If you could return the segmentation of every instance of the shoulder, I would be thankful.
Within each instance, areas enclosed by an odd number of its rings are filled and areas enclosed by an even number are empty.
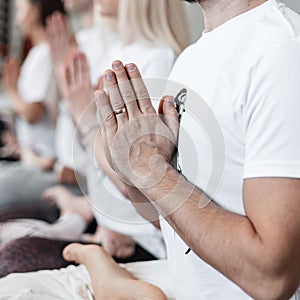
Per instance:
[[[27,69],[34,70],[42,70],[47,69],[47,70],[52,68],[52,63],[51,59],[50,50],[48,44],[44,43],[44,44],[39,45],[31,49],[24,63],[23,67]]]
[[[47,43],[43,43],[43,44],[37,46],[33,48],[32,49],[30,52],[32,56],[36,59],[51,59],[50,54],[50,49],[48,44]]]

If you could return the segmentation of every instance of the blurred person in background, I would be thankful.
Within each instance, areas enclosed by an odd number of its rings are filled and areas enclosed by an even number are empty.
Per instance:
[[[93,242],[104,243],[108,240],[117,242],[112,249],[103,248],[113,256],[123,247],[123,252],[128,250],[128,244],[135,252],[135,243],[145,251],[152,254],[153,259],[165,257],[165,251],[160,231],[142,217],[138,215],[133,206],[128,200],[124,185],[114,174],[113,170],[109,168],[103,154],[98,156],[100,164],[100,169],[98,173],[91,156],[91,152],[99,125],[96,119],[96,108],[92,100],[94,99],[93,76],[92,68],[97,70],[99,80],[113,59],[119,58],[128,62],[135,61],[141,66],[142,73],[146,77],[165,80],[169,75],[176,57],[189,43],[188,33],[183,6],[180,1],[166,0],[154,1],[124,0],[122,1],[97,1],[101,15],[111,19],[109,30],[120,39],[107,46],[107,50],[102,56],[100,65],[90,65],[89,60],[81,51],[73,50],[68,57],[65,76],[66,86],[61,90],[66,91],[65,97],[68,104],[69,111],[80,132],[81,142],[89,153],[91,161],[88,170],[88,190],[94,214],[100,226],[96,234],[88,239]],[[69,40],[61,18],[54,15],[51,26],[57,26],[57,30],[53,30],[56,40],[62,43]],[[15,272],[23,268],[15,265],[11,270]],[[173,22],[173,18],[182,20],[179,27],[177,22]],[[22,247],[22,241],[18,240],[15,247]],[[14,251],[14,245],[10,244],[8,251]],[[124,25],[125,20],[133,20],[125,27]],[[52,51],[63,48],[57,44]],[[71,42],[67,48],[74,48]],[[81,116],[88,106],[87,113]],[[28,244],[28,239],[24,239],[24,243]],[[37,242],[36,238],[32,240],[33,244]],[[62,243],[57,243],[60,248]],[[148,8],[152,13],[148,14]]]
[[[22,66],[15,58],[8,58],[2,69],[4,88],[11,100],[13,110],[16,115],[16,132],[19,149],[19,154],[20,161],[15,163],[1,162],[0,167],[1,171],[0,176],[0,205],[3,206],[39,200],[42,191],[47,187],[53,184],[53,176],[46,172],[53,168],[55,160],[54,141],[54,133],[55,123],[52,112],[53,104],[50,95],[50,88],[53,69],[45,32],[46,18],[56,11],[65,14],[64,7],[62,1],[58,0],[49,1],[45,0],[16,0],[16,22],[20,29],[24,37],[29,37],[33,46]]]
[[[189,147],[179,138],[179,150],[182,160],[183,173],[192,181],[194,171],[201,172],[193,184],[173,168],[171,162],[179,132],[178,115],[171,98],[163,98],[161,109],[163,115],[156,115],[138,69],[134,64],[128,64],[124,67],[118,60],[113,63],[113,69],[105,72],[105,84],[108,95],[103,90],[98,92],[100,118],[104,121],[101,133],[105,134],[102,143],[109,142],[105,152],[108,162],[121,176],[133,185],[128,187],[128,191],[136,187],[157,213],[164,217],[161,222],[168,249],[168,261],[122,265],[118,266],[100,246],[71,245],[64,250],[64,257],[82,265],[53,272],[46,271],[25,275],[15,274],[0,281],[0,287],[4,296],[16,299],[29,299],[32,293],[53,299],[58,298],[97,299],[149,299],[153,300],[178,299],[299,299],[299,247],[300,243],[299,202],[299,112],[299,55],[300,17],[277,0],[186,0],[200,3],[204,12],[206,29],[201,39],[182,54],[178,60],[170,78],[203,97],[190,97],[186,103],[186,109],[196,114],[197,120],[205,121],[211,112],[214,120],[207,128],[197,130],[189,114],[184,115],[181,125],[193,141],[197,152],[193,156]],[[128,167],[122,168],[128,159],[132,164],[132,171],[144,175],[149,173],[149,165],[165,171],[159,181],[154,172],[147,176],[133,176]],[[206,184],[211,176],[218,183],[212,191]],[[72,74],[72,62],[69,72],[71,86],[77,82]],[[212,148],[212,141],[219,133],[221,141]],[[216,163],[221,169],[219,174],[210,172]],[[132,150],[128,157],[123,151],[129,143]],[[171,138],[171,142],[162,136],[161,131]],[[117,85],[119,89],[113,93],[111,87]],[[208,135],[206,129],[213,129],[213,134]],[[140,124],[130,128],[129,133],[127,125]],[[133,199],[139,205],[139,195]],[[119,147],[114,150],[111,140]],[[195,155],[199,160],[199,164],[195,163]],[[20,291],[15,291],[16,282]]]

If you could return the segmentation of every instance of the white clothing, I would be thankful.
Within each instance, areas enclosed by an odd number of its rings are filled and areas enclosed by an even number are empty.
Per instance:
[[[300,16],[275,0],[270,0],[260,6],[233,19],[211,32],[207,33],[194,45],[190,46],[179,58],[169,79],[186,86],[188,90],[185,113],[182,120],[179,147],[180,160],[183,173],[187,178],[214,199],[216,203],[225,209],[245,216],[242,191],[243,180],[248,178],[263,177],[283,177],[300,178],[300,104],[299,100],[300,96]],[[167,252],[171,270],[176,300],[194,299],[211,300],[209,299],[236,300],[251,299],[240,288],[203,261],[193,253],[185,254],[188,247],[167,223],[163,220],[162,228],[167,247]],[[214,122],[210,115],[216,117]]]
[[[24,237],[37,237],[60,240],[76,241],[81,240],[82,235],[87,225],[85,221],[77,214],[66,214],[61,217],[52,224],[43,221],[32,219],[19,219],[0,223],[0,243],[1,245],[9,243],[11,241]]]
[[[85,177],[86,171],[86,167],[88,160],[88,155],[83,149],[79,142],[77,135],[76,128],[72,119],[68,111],[66,102],[62,100],[59,104],[59,110],[56,124],[55,141],[55,147],[57,155],[57,160],[60,165],[66,166],[78,172]]]
[[[98,224],[124,235],[131,237],[135,242],[157,258],[165,258],[166,256],[165,247],[160,230],[156,229],[153,225],[144,219],[139,215],[130,201],[124,197],[110,180],[101,171],[97,173],[92,165],[90,165],[87,173],[87,177],[89,196],[93,212]]]
[[[45,108],[45,114],[41,120],[34,124],[29,124],[23,117],[18,117],[16,127],[18,140],[21,146],[31,147],[34,150],[40,155],[53,157],[55,156],[54,149],[54,125],[47,110],[47,100],[48,102],[47,96],[49,89],[52,72],[52,64],[48,44],[44,43],[31,49],[26,59],[21,68],[20,75],[18,82],[18,91],[22,100],[28,103],[43,103]]]
[[[71,265],[65,269],[50,271],[42,271],[24,274],[12,274],[1,280],[0,281],[0,300],[41,300],[39,299],[54,300],[60,299],[67,300],[94,300],[90,277],[85,267],[81,265],[77,267]],[[161,288],[168,297],[169,300],[175,300],[171,291],[168,270],[166,261],[157,261],[130,263],[122,266],[131,273],[138,279],[155,285]],[[18,287],[16,291],[16,286]]]
[[[92,166],[89,170],[88,174],[88,188],[90,197],[92,204],[95,217],[98,223],[105,227],[109,228],[122,234],[128,235],[149,252],[158,258],[165,258],[166,254],[161,232],[139,215],[130,201],[120,193],[118,189],[107,176],[100,172],[96,173],[95,167]],[[132,62],[136,63],[141,73],[144,78],[158,78],[167,79],[171,70],[175,59],[175,55],[172,49],[160,47],[155,48],[151,48],[139,43],[135,43],[125,47],[120,44],[115,43],[109,50],[103,64],[109,63],[106,68],[115,60],[120,60],[125,64]]]
[[[112,62],[116,60],[122,61],[125,65],[129,63],[135,63],[138,67],[140,71],[144,78],[158,78],[167,79],[175,61],[176,57],[174,52],[171,48],[163,47],[150,47],[142,43],[138,42],[133,43],[126,46],[119,42],[115,42],[108,50],[105,57],[102,62],[103,67],[102,65],[101,69],[104,70],[111,68]]]
[[[105,70],[101,70],[100,66],[102,65],[103,57],[105,49],[105,45],[103,44],[100,30],[95,26],[87,29],[83,29],[76,33],[76,39],[79,47],[82,52],[86,55],[87,59],[90,69],[90,73],[92,84],[96,85],[100,77]]]

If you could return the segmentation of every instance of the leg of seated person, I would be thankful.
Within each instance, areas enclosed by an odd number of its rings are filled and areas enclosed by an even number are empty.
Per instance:
[[[9,208],[16,205],[31,205],[35,203],[42,205],[41,199],[43,194],[46,189],[52,187],[57,184],[56,174],[53,172],[48,172],[35,168],[24,167],[18,162],[0,162],[0,208]],[[82,182],[80,186],[65,184],[66,189],[78,196],[82,196],[85,191],[86,193],[86,187],[85,182]]]
[[[55,300],[59,299],[68,300],[82,300],[93,299],[90,284],[90,278],[88,273],[84,266],[70,266],[67,268],[53,271],[47,270],[22,274],[12,274],[0,280],[0,299],[10,300]]]
[[[0,222],[0,245],[6,244],[14,240],[19,239],[25,237],[36,237],[59,240],[80,241],[83,233],[88,224],[79,214],[73,214],[69,213],[71,214],[66,214],[59,218],[55,223],[51,224],[43,221],[32,219],[21,219],[13,220],[5,222]]]
[[[4,277],[12,273],[18,273],[31,272],[49,269],[47,270],[59,269],[69,265],[72,263],[65,261],[62,257],[62,249],[73,242],[82,242],[79,240],[68,241],[49,239],[38,237],[24,237],[10,242],[0,248],[0,278]],[[142,248],[136,245],[134,254],[132,256],[125,258],[112,258],[117,262],[122,263],[148,261],[153,261],[157,259],[152,255]]]
[[[38,237],[51,239],[75,241],[80,241],[83,233],[87,226],[93,219],[93,214],[90,208],[90,205],[85,197],[79,197],[72,194],[64,187],[57,186],[49,189],[44,194],[49,198],[57,205],[61,212],[61,216],[57,221],[52,224],[38,220],[32,219],[18,219],[0,223],[0,244],[11,242],[12,240],[24,237]]]
[[[28,168],[23,166],[18,162],[1,162],[0,165],[0,207],[8,207],[15,204],[22,204],[36,202],[40,202],[41,196],[44,190],[49,187],[54,185],[56,182],[56,178],[54,173],[47,172],[34,168]]]
[[[29,202],[25,204],[20,204],[10,205],[10,207],[2,208],[1,206],[0,213],[0,222],[5,222],[10,220],[19,219],[24,219],[24,218],[40,220],[45,222],[52,223],[59,218],[59,212],[58,208],[42,201],[38,203],[33,202]]]
[[[91,278],[92,287],[94,292],[94,296],[95,300],[109,299],[138,300],[142,299],[147,300],[166,300],[167,298],[161,290],[157,286],[137,280],[133,275],[120,266],[100,247],[96,245],[88,245],[86,246],[78,244],[72,244],[65,248],[63,254],[66,260],[73,261],[79,264],[83,264],[87,269]]]
[[[72,214],[76,214],[80,216],[84,220],[88,223],[92,221],[93,217],[93,213],[90,205],[88,197],[80,195],[79,196],[64,186],[56,185],[45,190],[42,196],[44,200],[48,203],[56,205],[60,210],[61,216]]]
[[[84,248],[75,248],[73,243],[72,255],[78,260],[86,260],[86,265],[91,264],[90,268],[94,273],[95,280],[94,281],[97,288],[97,295],[93,296],[92,282],[89,273],[84,265],[80,265],[79,267],[69,266],[67,268],[53,271],[47,270],[22,274],[12,274],[0,280],[0,287],[1,295],[4,299],[25,300],[43,299],[48,300],[61,299],[68,300],[75,299],[79,300],[94,299],[98,300],[101,299],[158,299],[165,300],[166,298],[156,286],[158,286],[163,290],[170,300],[174,300],[168,269],[168,265],[167,261],[155,261],[126,264],[119,268],[104,251],[99,253],[100,248],[91,248],[91,245]],[[11,258],[18,259],[22,258],[25,263],[27,259],[25,251],[18,254],[13,253]],[[106,292],[109,292],[107,288],[111,288],[112,290],[108,298]],[[122,293],[115,294],[115,288]],[[132,277],[138,278],[144,282],[138,281]],[[101,286],[105,286],[105,290],[101,291]],[[88,260],[90,256],[89,263],[84,257],[86,256]],[[129,272],[124,271],[125,267]],[[142,296],[146,293],[146,297]],[[133,277],[130,273],[134,274]]]
[[[70,265],[70,262],[65,261],[62,256],[62,251],[71,241],[57,241],[46,239],[33,237],[29,238],[25,237],[11,242],[1,247],[0,248],[0,278],[4,277],[12,273],[19,273],[32,272],[40,270],[53,269],[58,269]]]

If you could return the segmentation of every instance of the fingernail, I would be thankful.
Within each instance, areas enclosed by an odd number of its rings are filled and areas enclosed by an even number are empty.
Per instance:
[[[114,76],[113,73],[109,72],[111,73],[106,73],[105,76],[106,80],[110,81],[111,80],[112,80]]]
[[[102,97],[103,98],[105,94],[105,92],[103,90],[97,90],[95,94],[96,102],[100,101]]]
[[[134,64],[129,64],[127,67],[128,71],[132,72],[133,71],[137,68],[136,67]]]
[[[122,63],[119,61],[115,61],[113,64],[113,69],[114,69],[118,70],[122,68]]]
[[[166,99],[167,102],[171,104],[174,104],[174,97],[172,96],[168,96]]]

